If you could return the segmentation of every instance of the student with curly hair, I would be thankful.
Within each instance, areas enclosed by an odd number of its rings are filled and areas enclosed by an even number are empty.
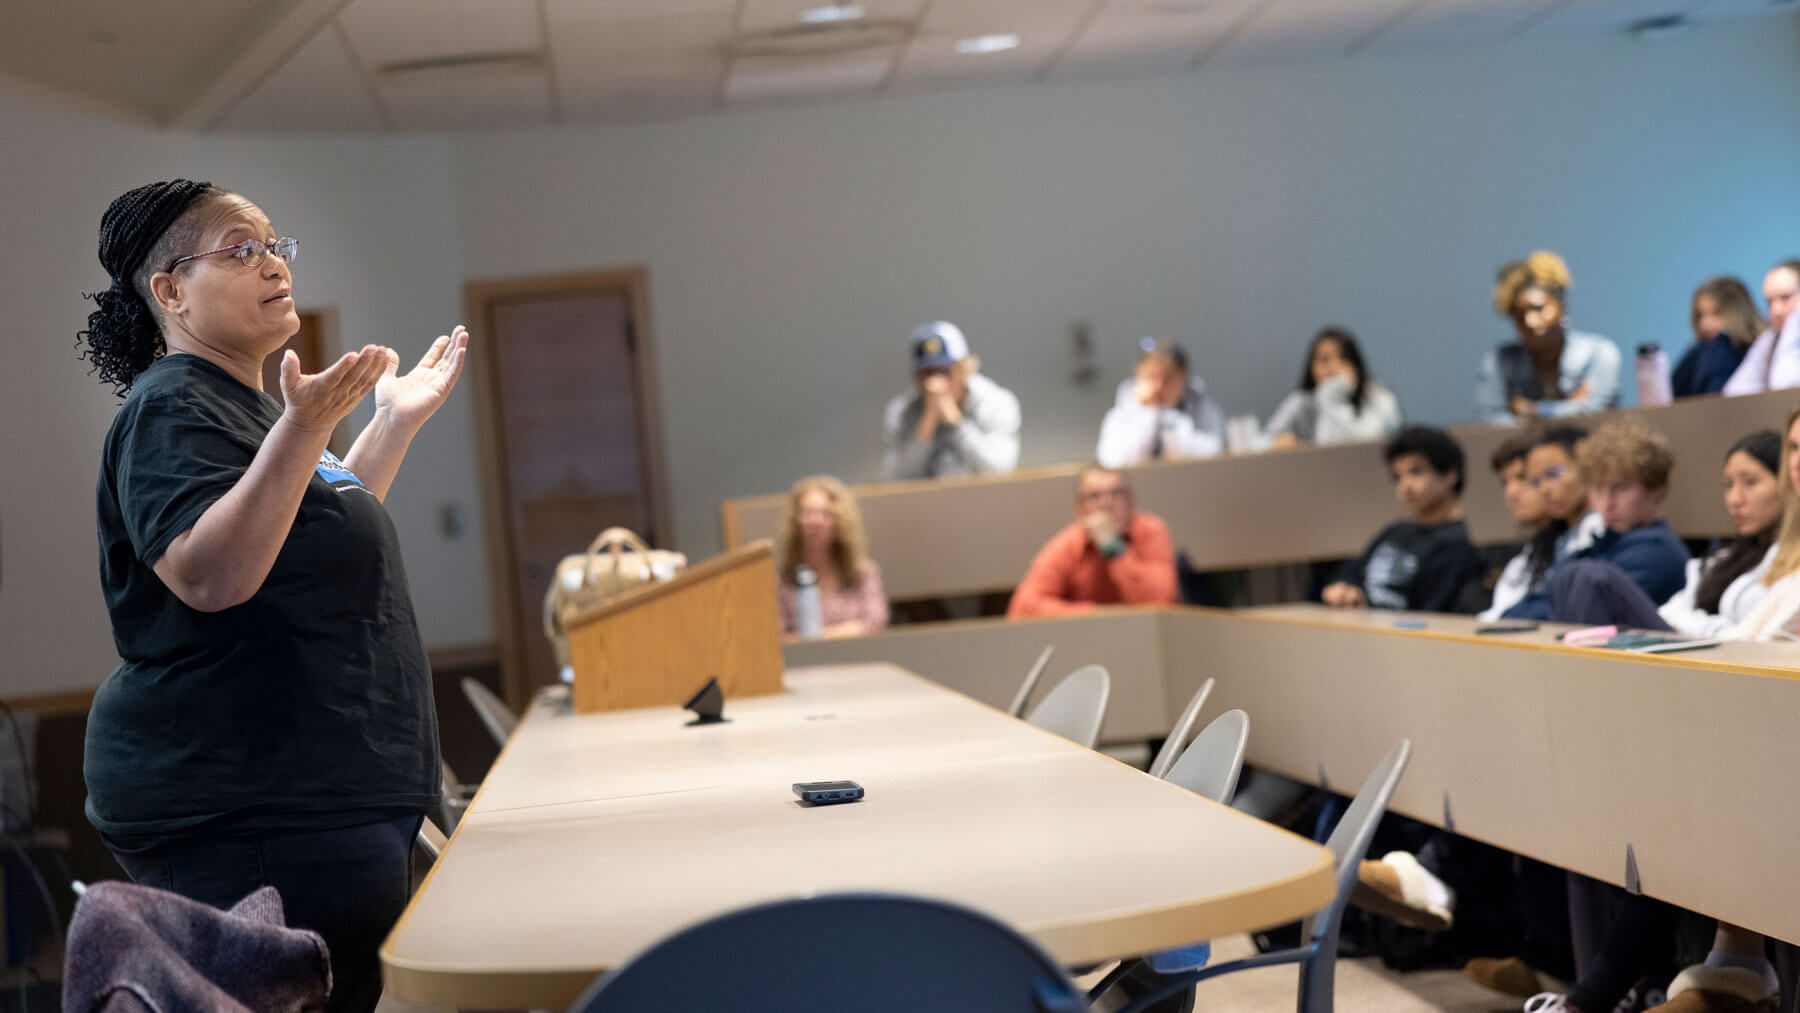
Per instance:
[[[1720,392],[1741,363],[1747,351],[1765,325],[1746,286],[1736,277],[1720,276],[1708,280],[1694,292],[1691,304],[1691,320],[1695,342],[1681,358],[1672,374],[1670,386],[1674,397],[1685,397]]]
[[[1554,253],[1538,250],[1524,260],[1506,264],[1501,270],[1492,296],[1496,313],[1513,321],[1517,340],[1497,347],[1484,358],[1475,399],[1477,414],[1482,421],[1505,424],[1560,418],[1607,409],[1618,405],[1621,363],[1620,351],[1608,338],[1569,329],[1565,299],[1572,282],[1566,264]]]
[[[816,576],[822,615],[822,636],[829,638],[855,636],[887,627],[890,616],[879,566],[868,556],[862,520],[852,492],[832,476],[813,476],[797,481],[791,489],[780,545],[778,607],[783,633],[792,636],[800,632],[797,609],[798,571],[803,565]]]
[[[99,687],[89,714],[84,765],[88,816],[131,879],[225,909],[265,884],[278,888],[290,924],[319,932],[330,949],[333,1009],[373,1010],[381,990],[377,950],[410,896],[413,835],[440,793],[436,722],[430,674],[392,521],[382,504],[415,434],[450,394],[464,362],[467,336],[461,327],[434,342],[417,367],[402,376],[393,349],[368,344],[309,376],[291,350],[280,361],[281,405],[263,390],[263,362],[298,330],[290,268],[298,250],[250,200],[207,183],[175,180],[139,187],[114,200],[102,217],[98,257],[112,279],[81,335],[95,372],[125,396],[103,445],[97,492],[100,577],[121,664]],[[341,462],[326,447],[335,425],[372,392],[374,416]]]

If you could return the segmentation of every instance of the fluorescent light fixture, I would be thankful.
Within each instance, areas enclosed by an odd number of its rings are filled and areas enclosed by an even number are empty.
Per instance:
[[[1022,44],[1021,36],[1015,33],[995,34],[963,39],[956,42],[955,47],[958,53],[968,55],[976,55],[994,53],[1016,48]]]
[[[865,10],[858,4],[829,4],[824,6],[811,8],[801,11],[798,16],[800,22],[804,24],[828,24],[859,20],[865,17]]]

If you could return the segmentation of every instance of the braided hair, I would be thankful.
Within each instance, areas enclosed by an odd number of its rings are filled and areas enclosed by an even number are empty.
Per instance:
[[[165,353],[166,347],[151,300],[150,279],[198,241],[205,227],[200,215],[190,213],[228,195],[227,191],[206,182],[178,179],[140,186],[113,200],[101,217],[98,258],[112,280],[108,289],[83,296],[94,299],[98,307],[88,316],[86,329],[79,331],[77,345],[102,383],[112,384],[120,398],[128,393],[137,376]]]

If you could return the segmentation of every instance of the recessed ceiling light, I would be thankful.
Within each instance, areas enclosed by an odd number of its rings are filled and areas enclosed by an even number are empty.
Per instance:
[[[959,40],[955,45],[956,51],[961,54],[970,55],[988,54],[1017,48],[1022,42],[1021,36],[1014,33],[981,36]]]
[[[797,17],[802,24],[829,24],[863,19],[866,12],[861,6],[854,4],[831,4],[802,10]]]

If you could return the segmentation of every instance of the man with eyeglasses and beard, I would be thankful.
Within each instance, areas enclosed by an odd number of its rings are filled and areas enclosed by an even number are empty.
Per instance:
[[[1089,612],[1098,604],[1174,604],[1178,599],[1172,543],[1165,521],[1136,509],[1134,494],[1124,473],[1095,464],[1084,469],[1078,480],[1075,501],[1076,521],[1061,531],[1040,550],[1013,596],[1007,611],[1009,618],[1043,615],[1065,615]]]

